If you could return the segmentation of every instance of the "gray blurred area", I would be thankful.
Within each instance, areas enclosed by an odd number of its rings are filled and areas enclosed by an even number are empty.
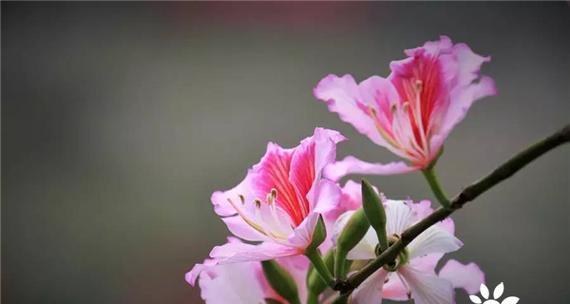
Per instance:
[[[387,75],[389,62],[404,57],[402,51],[444,34],[459,42],[467,42],[476,52],[494,57],[482,72],[495,78],[500,95],[479,101],[449,138],[438,167],[442,182],[451,196],[519,150],[568,123],[570,111],[570,7],[566,2],[534,3],[270,3],[52,3],[2,2],[3,203],[2,208],[3,303],[200,303],[199,290],[184,282],[184,273],[206,257],[212,246],[223,243],[229,232],[213,211],[209,200],[211,192],[232,187],[242,180],[247,168],[259,160],[269,140],[291,147],[319,126],[337,129],[351,139],[339,147],[339,158],[351,153],[370,161],[391,161],[397,158],[360,135],[312,97],[312,87],[327,73],[351,73],[360,81],[373,74]],[[490,287],[505,281],[505,294],[519,296],[522,303],[569,303],[570,148],[566,146],[550,153],[454,215],[458,236],[466,243],[463,249],[449,256],[464,262],[475,261],[485,270]],[[419,173],[393,177],[370,177],[389,197],[422,199],[433,197]],[[470,303],[463,291],[458,292],[458,303]]]

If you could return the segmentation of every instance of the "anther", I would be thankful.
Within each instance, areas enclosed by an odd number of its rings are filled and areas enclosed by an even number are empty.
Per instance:
[[[245,204],[245,199],[244,195],[240,194],[238,196],[242,204]]]
[[[415,89],[417,93],[420,93],[422,90],[423,86],[423,82],[420,80],[416,80],[415,83]]]
[[[260,208],[261,206],[261,201],[259,199],[255,199],[254,202],[257,208]]]

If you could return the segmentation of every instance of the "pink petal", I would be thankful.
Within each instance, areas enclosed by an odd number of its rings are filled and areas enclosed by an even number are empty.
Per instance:
[[[389,175],[401,174],[419,170],[419,168],[410,166],[403,162],[393,162],[385,164],[364,162],[352,156],[348,156],[342,160],[332,164],[326,167],[324,172],[325,176],[334,181],[338,180],[344,176],[351,174]]]
[[[316,195],[315,200],[316,200],[315,205],[313,212],[324,214],[335,211],[341,207],[339,205],[341,197],[341,190],[337,184],[331,181],[327,180],[322,180],[318,183],[318,187],[316,191]]]
[[[359,132],[366,135],[374,142],[381,145],[385,142],[380,136],[370,115],[363,111],[360,105],[366,102],[361,95],[359,86],[351,75],[345,75],[341,77],[334,75],[329,75],[322,79],[314,89],[314,93],[315,97],[323,101],[327,104],[330,111],[338,113],[342,120],[353,125]]]
[[[306,217],[300,225],[296,227],[292,235],[289,237],[288,241],[293,247],[299,248],[296,250],[301,252],[311,243],[314,230],[318,221],[320,213],[312,212]]]
[[[480,75],[481,66],[485,63],[490,61],[490,57],[483,57],[473,52],[466,44],[461,43],[455,45],[448,50],[448,55],[441,56],[441,61],[448,79],[450,79],[448,84],[449,96],[450,101],[445,113],[441,118],[440,130],[435,130],[431,145],[434,150],[438,149],[454,127],[465,117],[468,110],[475,101],[484,97],[496,95],[497,91],[494,82],[491,78]]]
[[[225,223],[229,230],[233,235],[245,240],[252,241],[262,241],[267,240],[267,237],[254,229],[248,224],[239,216],[228,217],[222,218],[223,222]]]
[[[200,286],[202,298],[209,304],[237,303],[238,304],[265,303],[264,298],[272,293],[268,286],[264,286],[260,281],[258,274],[260,270],[260,263],[249,263],[240,263],[224,265],[220,265],[212,268],[209,273],[205,273],[200,276]]]
[[[270,260],[276,258],[297,255],[303,253],[297,248],[269,242],[265,242],[258,245],[254,245],[242,243],[227,243],[223,245],[214,247],[210,253],[212,258],[217,260],[219,264],[223,264],[241,262]]]
[[[384,269],[380,269],[373,274],[369,277],[358,287],[353,291],[351,303],[360,304],[377,304],[382,302],[382,297],[384,281],[388,274]]]
[[[248,177],[249,175],[239,184],[235,187],[229,190],[225,191],[217,191],[213,193],[211,197],[211,201],[214,207],[215,212],[220,216],[230,216],[238,214],[229,202],[229,200],[233,200],[236,202],[240,201],[239,195],[243,195],[246,200],[253,200],[255,195],[251,192],[249,183],[250,179]]]
[[[449,281],[440,278],[434,275],[424,273],[409,266],[403,266],[398,271],[402,276],[411,290],[412,298],[414,299],[414,303],[419,304],[450,304],[454,303],[454,292],[453,287]]]
[[[474,263],[471,263],[464,265],[455,260],[449,260],[443,267],[439,272],[439,277],[443,278],[449,281],[453,284],[454,288],[462,288],[469,294],[474,294],[478,292],[481,285],[485,283],[485,276],[481,269]]]
[[[311,210],[315,207],[317,186],[321,178],[323,168],[329,164],[335,161],[336,155],[336,144],[346,139],[339,132],[332,130],[321,128],[316,128],[312,136],[303,140],[299,146],[295,150],[291,161],[290,178],[291,183],[295,186],[298,195],[306,198],[309,202]]]

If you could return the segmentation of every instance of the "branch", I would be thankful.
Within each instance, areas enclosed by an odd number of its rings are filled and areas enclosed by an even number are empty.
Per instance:
[[[461,208],[465,204],[473,200],[483,193],[504,180],[510,177],[524,167],[545,153],[561,145],[570,141],[570,125],[566,125],[565,127],[548,137],[524,150],[516,155],[485,177],[463,189],[455,198],[451,200],[449,208],[439,208],[424,219],[405,230],[402,234],[400,239],[358,272],[351,276],[348,280],[336,285],[335,289],[341,292],[341,294],[349,294],[367,278],[384,265],[389,262],[393,261],[397,256],[411,241],[428,228],[446,218],[456,210]]]

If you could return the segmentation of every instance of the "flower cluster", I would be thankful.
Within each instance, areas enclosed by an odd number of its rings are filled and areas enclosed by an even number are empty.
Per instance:
[[[216,192],[210,197],[215,211],[227,226],[232,235],[225,244],[213,248],[208,259],[188,272],[186,279],[192,285],[199,283],[203,299],[208,303],[333,303],[379,303],[384,299],[400,301],[412,299],[419,304],[454,303],[454,288],[461,288],[473,294],[484,281],[484,275],[475,263],[463,264],[451,259],[437,272],[438,263],[445,253],[458,250],[463,244],[454,234],[454,222],[449,218],[425,230],[402,250],[394,260],[369,276],[345,298],[325,290],[332,289],[349,274],[357,272],[397,241],[405,230],[433,212],[430,201],[391,200],[364,182],[360,184],[350,180],[342,186],[336,181],[348,174],[396,174],[431,168],[440,154],[444,141],[454,126],[461,121],[474,101],[495,93],[493,80],[479,75],[480,66],[490,58],[477,55],[465,44],[453,44],[449,38],[443,36],[437,41],[427,42],[422,47],[406,50],[407,59],[391,62],[391,73],[387,78],[373,76],[358,84],[351,75],[341,76],[329,75],[320,81],[314,90],[315,97],[325,102],[330,109],[375,143],[386,148],[408,161],[385,164],[364,162],[351,156],[336,162],[336,145],[346,139],[339,132],[317,127],[311,136],[302,140],[295,148],[285,148],[270,142],[264,156],[247,173],[243,181],[230,190]]]

